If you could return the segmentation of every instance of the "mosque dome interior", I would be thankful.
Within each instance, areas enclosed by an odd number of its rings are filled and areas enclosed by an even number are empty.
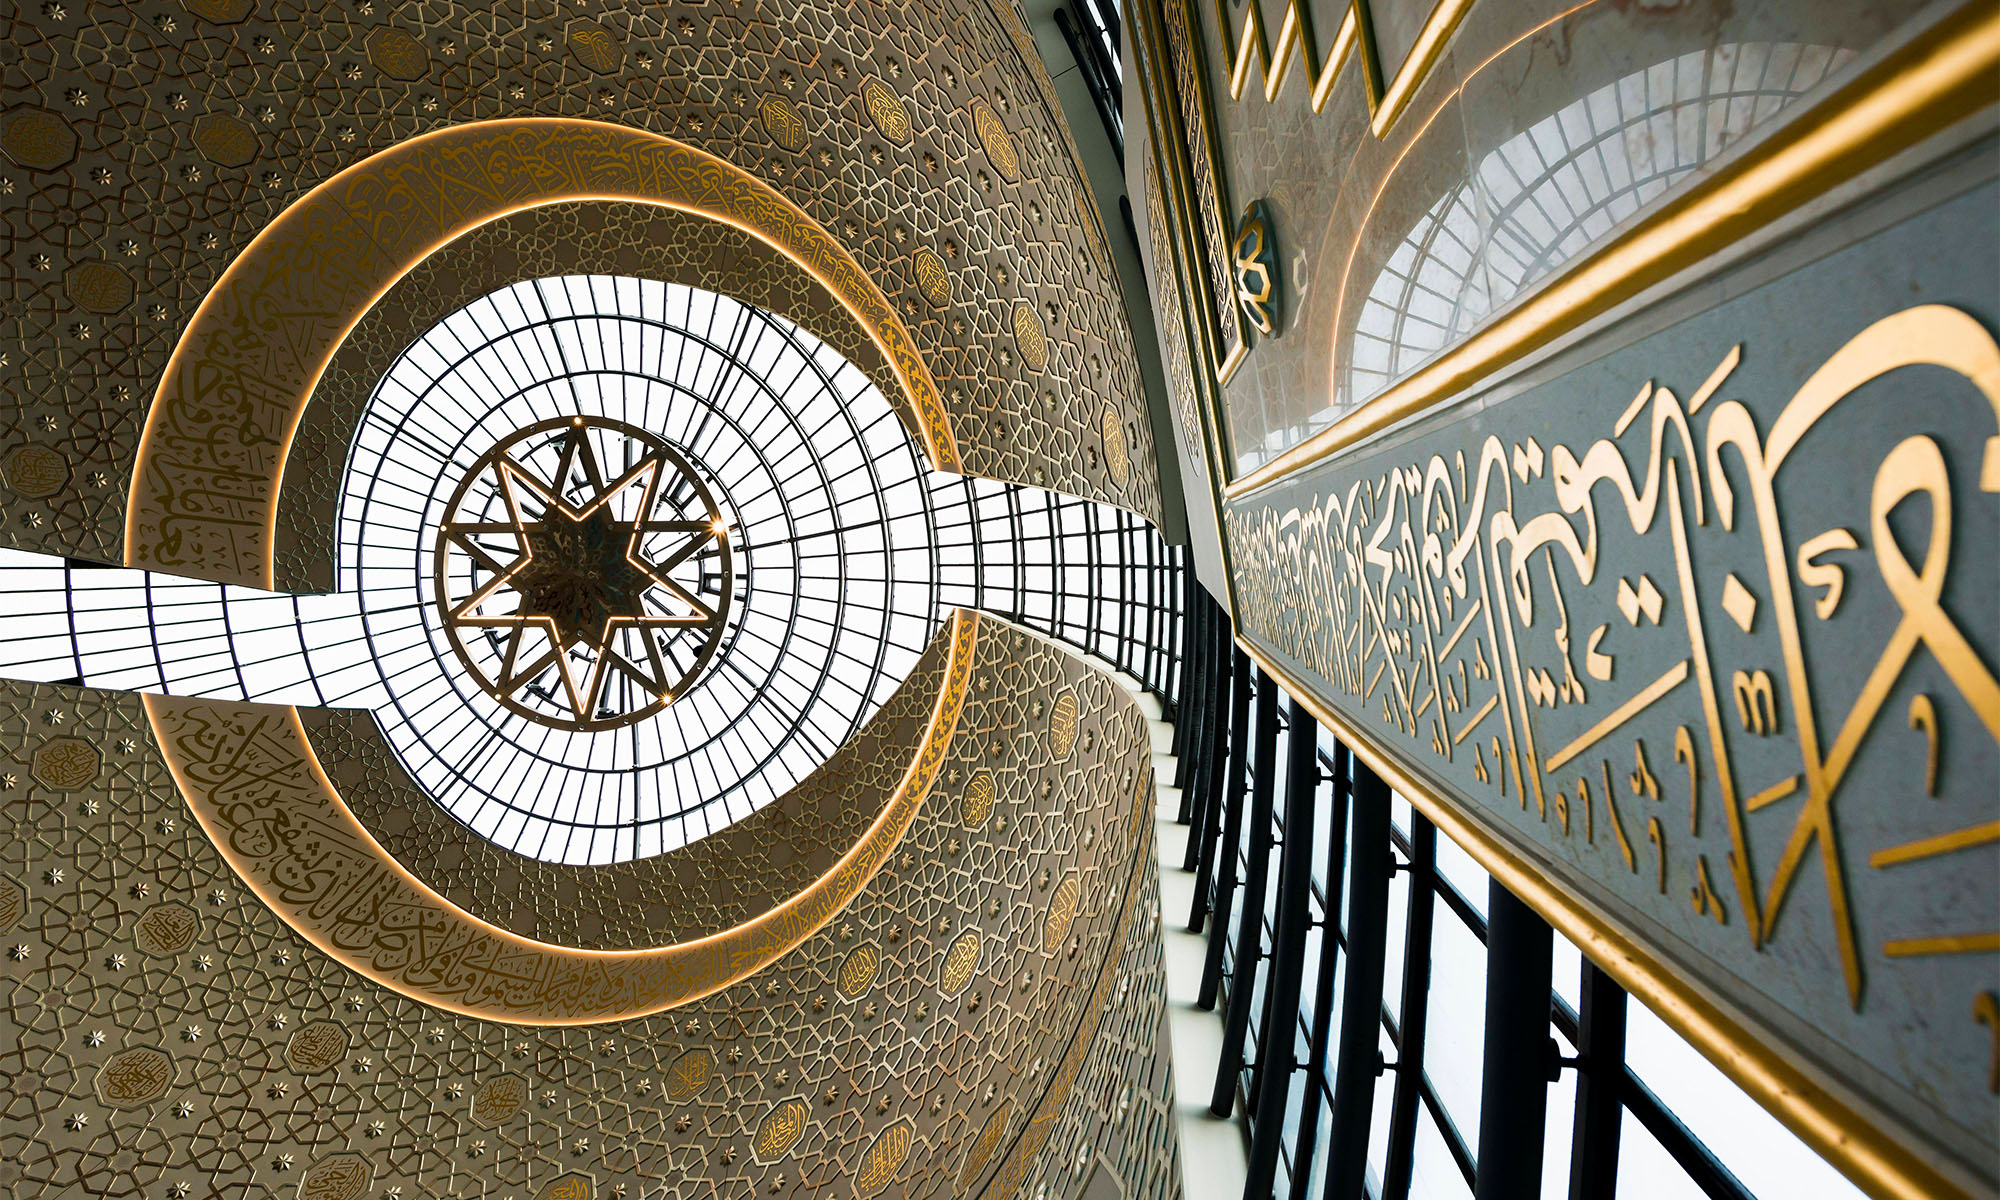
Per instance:
[[[27,1200],[681,1200],[789,1196],[1116,1200],[1714,1200],[2000,1196],[2000,239],[2000,8],[1977,0],[911,0],[23,0],[0,14],[0,670],[0,1192]]]

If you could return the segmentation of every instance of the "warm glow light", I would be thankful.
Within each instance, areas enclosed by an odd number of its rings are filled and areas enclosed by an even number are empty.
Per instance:
[[[257,295],[272,267],[304,241],[326,238],[320,220],[336,221],[341,234],[371,245],[337,198],[359,182],[418,167],[442,188],[431,207],[450,216],[408,233],[408,256],[370,266],[323,301],[337,316],[320,336],[298,349],[301,387],[291,389],[275,461],[265,466],[270,477],[255,505],[263,511],[261,546],[248,542],[235,563],[204,567],[207,578],[268,588],[275,584],[275,525],[284,464],[308,398],[339,342],[414,263],[479,226],[537,206],[573,201],[654,204],[718,222],[754,236],[803,268],[853,316],[891,365],[911,406],[905,419],[937,470],[956,471],[959,454],[935,383],[909,331],[857,261],[804,211],[768,184],[704,150],[657,135],[598,121],[558,118],[508,118],[462,124],[420,134],[351,166],[296,201],[254,237],[201,303],[170,357],[138,447],[139,464],[153,452],[153,430],[188,400],[177,391],[187,360],[208,354],[210,341],[229,338],[238,316],[226,298],[238,290]],[[564,161],[597,163],[610,187],[594,187],[554,170],[562,185],[523,197],[465,193],[455,173],[434,168],[439,163],[493,156],[557,156]],[[171,523],[171,499],[150,483],[157,473],[135,468],[129,498],[124,560],[134,566],[154,565],[162,543],[144,531]],[[720,172],[731,185],[716,191],[687,191],[677,185],[709,171]],[[617,187],[643,177],[648,186]],[[645,170],[619,173],[644,162]]]

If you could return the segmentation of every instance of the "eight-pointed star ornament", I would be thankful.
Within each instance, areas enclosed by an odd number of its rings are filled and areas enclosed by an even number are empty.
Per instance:
[[[538,423],[507,438],[471,466],[445,509],[434,556],[436,601],[453,648],[487,693],[509,708],[540,723],[576,730],[613,728],[644,719],[684,694],[713,656],[725,632],[734,579],[729,525],[711,489],[691,462],[665,440],[638,427],[605,418],[568,417]]]

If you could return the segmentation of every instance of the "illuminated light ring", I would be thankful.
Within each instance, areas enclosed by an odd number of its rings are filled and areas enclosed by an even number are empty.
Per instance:
[[[655,204],[717,221],[755,236],[799,264],[860,322],[903,386],[901,416],[938,471],[960,470],[958,449],[935,381],[891,303],[844,246],[795,203],[750,173],[707,152],[656,134],[608,123],[566,118],[513,118],[456,125],[409,139],[337,173],[295,201],[251,241],[204,298],[173,350],[149,410],[127,499],[125,565],[268,589],[275,585],[275,524],[285,456],[317,382],[343,340],[393,284],[430,253],[481,225],[536,206],[581,199]]]
[[[635,950],[590,950],[556,945],[509,932],[466,912],[426,885],[385,851],[358,821],[313,754],[295,708],[147,695],[143,698],[150,724],[179,790],[202,829],[247,888],[295,931],[345,967],[419,1003],[470,1017],[515,1024],[581,1025],[643,1017],[711,994],[767,966],[815,933],[848,905],[887,862],[911,826],[939,773],[967,695],[981,624],[975,613],[953,613],[943,684],[909,767],[872,824],[838,861],[794,895],[756,917],[718,933],[667,946]]]

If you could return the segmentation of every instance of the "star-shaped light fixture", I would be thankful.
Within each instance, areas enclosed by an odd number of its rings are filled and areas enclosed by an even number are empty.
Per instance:
[[[451,646],[484,690],[507,707],[543,724],[574,730],[608,729],[645,719],[688,691],[723,640],[734,583],[733,551],[723,510],[693,464],[663,439],[629,424],[604,418],[570,417],[541,422],[506,439],[473,464],[450,499],[439,527],[434,558],[436,601]]]

